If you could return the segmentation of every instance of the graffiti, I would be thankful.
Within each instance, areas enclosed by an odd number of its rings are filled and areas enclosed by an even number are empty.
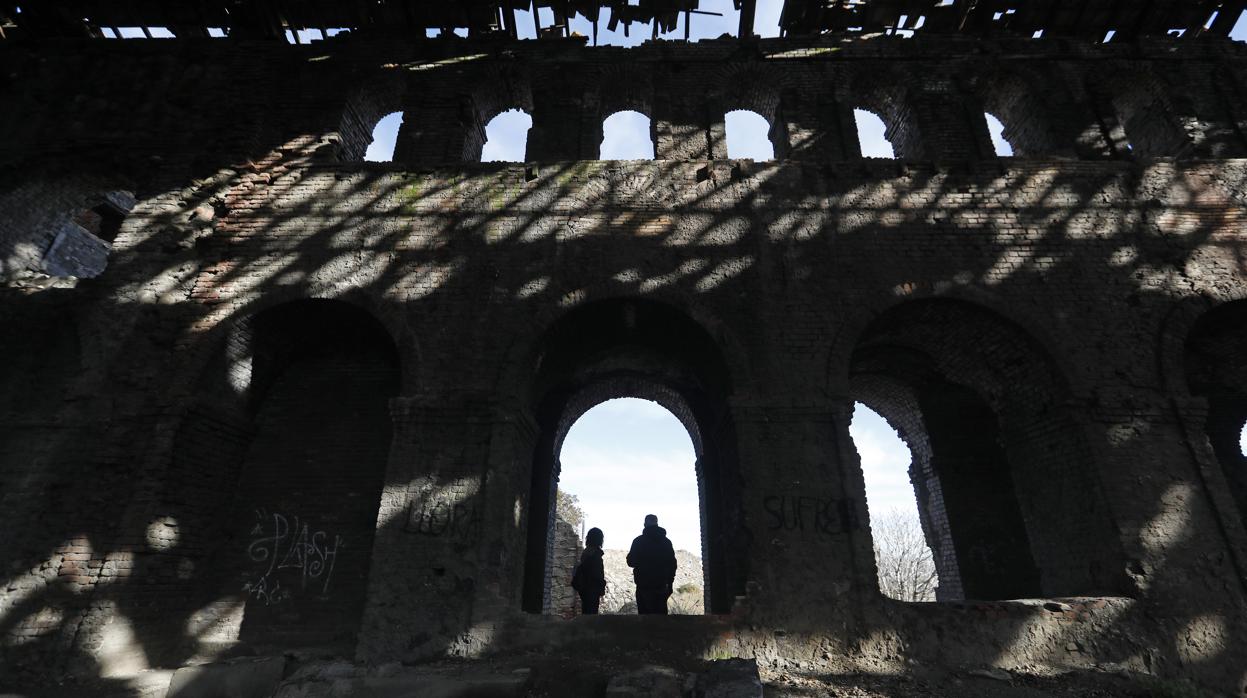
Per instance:
[[[850,500],[825,499],[808,496],[781,495],[765,497],[762,506],[770,518],[768,527],[772,530],[794,531],[803,536],[811,533],[821,536],[837,535],[858,528],[855,514]]]
[[[315,530],[299,517],[288,518],[280,513],[269,514],[260,509],[256,513],[257,522],[251,531],[251,542],[247,549],[248,559],[263,566],[263,573],[242,587],[249,595],[269,605],[287,600],[292,597],[294,589],[283,585],[278,577],[283,574],[289,582],[291,576],[298,576],[298,591],[306,591],[310,588],[321,595],[328,595],[338,551],[343,545],[342,537],[335,535],[331,538],[325,531]]]
[[[414,505],[408,521],[408,530],[417,534],[438,537],[448,537],[458,540],[469,540],[476,536],[482,525],[482,518],[476,507],[469,504],[459,503],[425,501]]]

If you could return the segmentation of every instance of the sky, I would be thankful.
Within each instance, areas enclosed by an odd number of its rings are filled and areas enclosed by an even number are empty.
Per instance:
[[[587,412],[571,426],[559,458],[562,465],[559,488],[578,497],[586,518],[586,527],[602,528],[607,548],[627,549],[633,537],[640,534],[645,514],[656,514],[675,547],[701,555],[700,520],[693,445],[683,425],[665,408],[649,400],[629,398],[606,401]],[[862,460],[869,508],[873,511],[895,509],[917,517],[914,491],[908,480],[909,451],[886,422],[864,406],[857,405],[850,431]]]

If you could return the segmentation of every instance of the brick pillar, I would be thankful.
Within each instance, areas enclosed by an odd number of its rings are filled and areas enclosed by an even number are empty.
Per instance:
[[[977,161],[996,157],[991,143],[981,102],[976,96],[961,89],[951,77],[932,75],[928,80],[910,87],[906,99],[907,114],[917,131],[908,135],[918,137],[924,158],[933,161]],[[893,141],[898,154],[920,152],[912,144],[904,145],[901,138],[893,136]]]
[[[394,157],[395,161],[426,165],[444,165],[479,161],[485,140],[485,127],[470,96],[451,92],[443,95],[431,90],[420,103],[405,110],[403,122],[398,135]]]
[[[875,594],[875,566],[866,523],[864,483],[848,431],[853,406],[849,400],[831,402],[812,396],[787,400],[737,401],[731,406],[739,440],[746,528],[753,533],[748,557],[748,609],[797,627],[857,604]]]
[[[1044,95],[1047,115],[1053,138],[1052,155],[1059,157],[1071,156],[1089,160],[1128,157],[1124,132],[1111,107],[1111,101],[1094,91],[1080,89],[1077,76],[1053,74],[1054,82],[1062,78],[1074,89],[1064,90],[1054,89]]]
[[[583,141],[586,134],[582,131],[583,115],[588,111],[596,112],[596,102],[591,110],[587,108],[585,94],[572,90],[542,91],[533,92],[533,124],[528,136],[526,156],[527,161],[569,161],[581,159],[586,151]],[[594,153],[588,159],[595,159],[597,146],[601,139],[599,125],[597,137],[598,143],[593,144]]]
[[[483,541],[494,534],[487,526],[487,477],[493,417],[490,402],[462,395],[424,394],[391,400],[394,440],[381,501],[368,585],[368,593],[357,654],[362,661],[387,661],[437,656],[463,651],[464,639],[472,624],[473,606],[484,568]]]
[[[721,151],[720,157],[726,158],[726,146],[722,115],[718,119],[717,138],[712,134],[713,126],[709,118],[707,105],[699,97],[658,91],[655,98],[654,111],[651,117],[654,124],[656,160],[703,160],[716,158],[715,142]]]
[[[861,152],[852,107],[828,95],[808,95],[789,89],[782,94],[776,120],[776,132],[783,134],[782,153],[777,145],[775,157],[795,160],[827,163],[854,159]]]

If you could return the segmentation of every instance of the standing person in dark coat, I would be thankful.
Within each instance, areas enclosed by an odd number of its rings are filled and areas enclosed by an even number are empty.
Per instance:
[[[601,599],[604,595],[606,587],[603,560],[603,532],[596,527],[590,529],[586,535],[585,546],[580,562],[573,576],[572,585],[580,597],[582,613],[586,615],[598,614]]]
[[[657,517],[653,514],[645,516],[643,533],[634,539],[626,559],[628,565],[634,569],[635,586],[638,614],[667,614],[667,599],[671,596],[677,565],[673,547],[663,528],[658,526]]]

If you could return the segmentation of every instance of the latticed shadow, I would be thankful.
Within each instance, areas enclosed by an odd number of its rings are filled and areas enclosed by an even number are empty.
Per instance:
[[[959,566],[965,598],[996,601],[907,606],[877,599],[855,454],[842,417],[816,442],[838,451],[814,488],[836,507],[834,538],[812,542],[828,554],[809,564],[829,581],[803,616],[784,621],[791,638],[844,633],[841,645],[893,656],[960,662],[1044,661],[1091,635],[1141,637],[1103,655],[1132,668],[1156,670],[1169,661],[1215,678],[1236,650],[1220,640],[1238,635],[1243,619],[1224,592],[1190,593],[1243,581],[1238,559],[1212,559],[1195,537],[1227,526],[1225,511],[1210,511],[1189,474],[1191,455],[1150,420],[1124,415],[1112,391],[1137,386],[1151,401],[1139,414],[1165,414],[1158,329],[1204,265],[1224,265],[1224,279],[1247,273],[1237,229],[1244,171],[1237,162],[1013,160],[950,165],[860,160],[750,162],[715,159],[715,135],[694,127],[659,132],[663,151],[697,154],[648,162],[539,161],[523,164],[408,165],[342,162],[344,122],[313,110],[278,126],[258,117],[181,161],[152,161],[161,143],[131,144],[186,109],[176,103],[122,134],[129,151],[66,173],[66,155],[51,152],[23,176],[69,201],[96,191],[133,190],[137,197],[102,276],[61,290],[5,289],[3,356],[10,361],[4,434],[14,461],[4,512],[6,604],[0,614],[10,682],[47,670],[95,678],[305,642],[307,623],[325,622],[322,651],[372,657],[384,643],[410,659],[612,639],[702,653],[722,647],[736,619],[726,616],[665,621],[660,633],[632,618],[551,627],[517,611],[532,602],[553,449],[578,389],[660,396],[675,388],[707,444],[711,609],[721,615],[756,602],[757,551],[776,537],[746,516],[774,493],[747,466],[738,419],[758,396],[816,397],[847,406],[858,393],[902,424],[911,397],[927,422],[909,433],[961,441],[983,467],[961,473],[990,491],[1043,492],[1056,503],[1000,503],[1011,534],[978,530],[979,549],[1026,538],[1031,559],[997,570]],[[335,573],[356,581],[353,600],[340,606],[329,593],[273,611],[260,609],[273,590],[259,585],[237,545],[265,540],[268,522],[320,510],[299,564],[328,561],[333,525],[359,532],[376,505],[374,542],[335,559]],[[302,444],[373,479],[345,486],[300,472],[300,451],[264,440],[272,405],[247,402],[263,391],[289,415],[338,408],[341,417]],[[370,434],[390,450],[329,454],[333,426],[355,438],[389,409],[394,432]],[[1134,459],[1157,450],[1155,481],[1132,489]],[[1001,482],[986,427],[994,417],[1011,470]],[[452,56],[421,70],[449,81],[470,56]],[[326,368],[374,377],[376,384],[319,383]],[[330,52],[322,75],[340,80],[359,66]],[[1110,600],[1009,602],[1028,595],[1111,595]],[[471,123],[513,101],[510,94],[464,116]],[[318,491],[356,492],[364,503],[321,499]],[[1048,289],[1104,288],[1100,298]],[[1116,346],[1069,340],[1113,334]],[[106,100],[99,129],[118,125]],[[417,593],[443,603],[413,609]],[[65,152],[92,140],[71,134]],[[1139,360],[1113,359],[1131,345]],[[72,81],[91,94],[89,73]],[[58,401],[44,386],[66,385]]]

